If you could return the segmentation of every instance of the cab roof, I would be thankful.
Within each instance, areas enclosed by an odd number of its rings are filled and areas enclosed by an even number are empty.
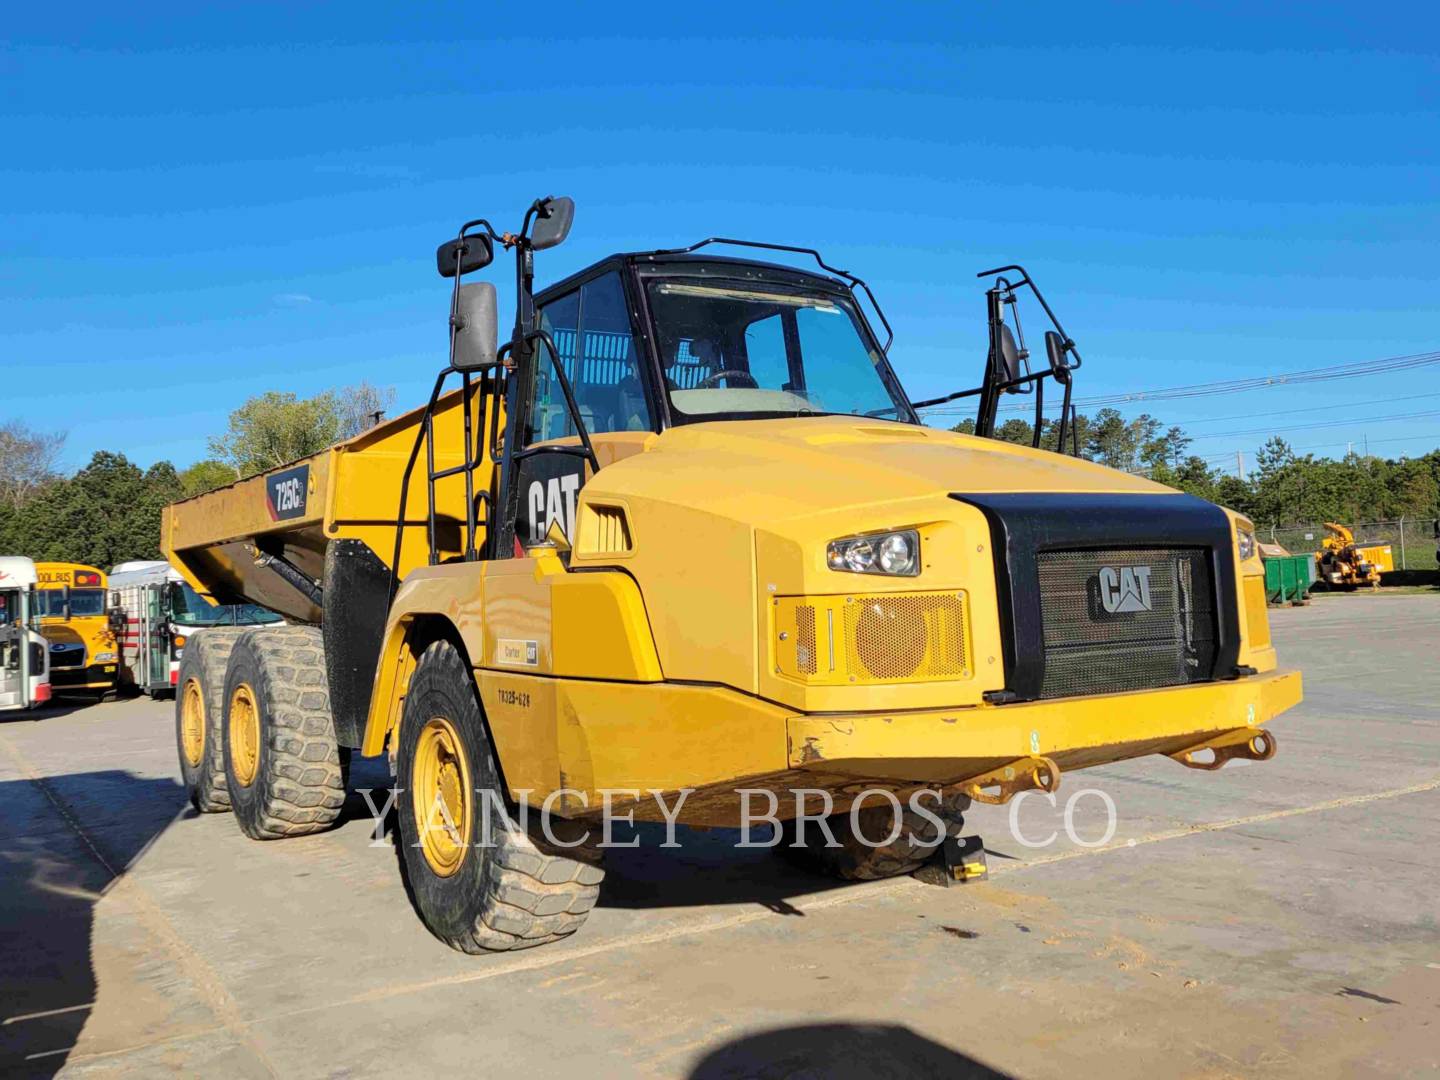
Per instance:
[[[784,264],[720,255],[669,252],[661,250],[644,252],[619,252],[606,257],[546,287],[537,293],[537,300],[549,299],[553,295],[564,293],[588,279],[608,270],[624,267],[644,272],[649,269],[668,270],[685,274],[703,274],[711,267],[729,277],[747,277],[796,285],[817,287],[827,292],[850,293],[847,284],[839,279],[819,272]]]

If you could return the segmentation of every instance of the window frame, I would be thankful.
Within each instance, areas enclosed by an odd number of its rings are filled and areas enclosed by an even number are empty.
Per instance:
[[[858,298],[839,280],[797,268],[721,256],[616,254],[601,260],[535,294],[536,311],[605,274],[618,271],[625,292],[637,362],[654,433],[693,423],[754,418],[751,413],[716,414],[678,419],[672,411],[665,387],[662,361],[653,332],[654,322],[645,286],[652,278],[688,278],[740,287],[773,286],[813,291],[835,298],[854,307],[864,344],[879,358],[876,368],[890,394],[904,404],[905,415],[896,418],[864,417],[868,423],[922,424]],[[532,386],[526,398],[534,399]],[[527,399],[527,413],[533,401]]]
[[[584,304],[579,292],[586,286],[612,272],[617,274],[625,301],[635,359],[636,370],[646,402],[651,425],[644,429],[656,433],[664,430],[661,407],[664,401],[657,401],[653,372],[657,369],[650,341],[637,302],[637,292],[627,260],[615,255],[547,288],[536,295],[535,306],[537,326],[545,307],[575,295],[577,304],[577,354],[584,329]],[[527,434],[534,407],[539,374],[543,366],[550,370],[550,360],[540,358],[546,347],[537,343],[537,358],[534,368],[534,382],[527,389],[527,416],[525,422]],[[591,438],[625,432],[598,432],[590,430]],[[558,441],[547,439],[526,443],[525,447]]]
[[[854,322],[866,350],[879,359],[875,367],[885,388],[901,405],[898,417],[853,417],[876,423],[899,423],[917,427],[921,423],[856,297],[839,281],[791,268],[752,263],[743,260],[682,258],[673,260],[651,260],[643,265],[632,265],[635,291],[639,296],[650,349],[650,368],[656,387],[664,388],[663,366],[658,345],[648,331],[656,325],[646,286],[654,280],[682,280],[688,277],[710,285],[744,288],[766,287],[830,297],[855,313]],[[714,421],[760,419],[752,411],[718,412],[691,416],[673,411],[668,393],[661,393],[664,429]],[[803,365],[803,354],[793,311],[784,322],[789,363]]]

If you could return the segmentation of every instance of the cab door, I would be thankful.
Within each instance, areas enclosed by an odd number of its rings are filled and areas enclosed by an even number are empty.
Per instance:
[[[20,597],[16,591],[0,592],[0,709],[22,708],[26,705],[27,677],[27,641],[19,611]]]
[[[546,301],[539,310],[541,325],[556,344],[559,362],[572,386],[583,425],[591,436],[620,432],[649,432],[654,430],[652,405],[645,387],[620,272],[611,269],[568,293]],[[515,534],[523,548],[543,542],[551,525],[557,523],[573,541],[578,495],[587,478],[583,458],[570,454],[535,452],[540,446],[579,445],[579,435],[546,347],[538,344],[525,435],[517,465],[519,493]]]
[[[146,689],[162,688],[169,685],[169,661],[170,647],[169,616],[163,601],[164,586],[145,587],[140,642],[142,664],[136,666],[142,671]]]

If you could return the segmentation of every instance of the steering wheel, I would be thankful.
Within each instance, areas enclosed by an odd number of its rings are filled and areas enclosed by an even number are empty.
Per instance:
[[[748,372],[735,369],[727,369],[714,373],[697,383],[696,388],[715,388],[722,379],[729,380],[738,377],[747,381],[750,388],[758,388],[758,381]]]

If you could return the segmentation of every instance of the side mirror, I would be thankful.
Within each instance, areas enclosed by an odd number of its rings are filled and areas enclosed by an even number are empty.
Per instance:
[[[1047,355],[1052,371],[1058,374],[1069,370],[1071,366],[1067,361],[1069,345],[1066,341],[1058,332],[1052,330],[1045,332],[1044,338]]]
[[[457,370],[471,371],[483,368],[495,363],[497,351],[497,296],[495,286],[487,281],[460,285],[457,294],[456,309],[453,319],[453,365]]]
[[[115,636],[120,637],[124,635],[127,628],[127,619],[126,614],[123,609],[113,608],[109,613],[108,622],[110,630]]]
[[[476,234],[448,241],[437,248],[437,269],[442,277],[451,278],[469,273],[487,266],[493,260],[493,245],[488,235]]]
[[[542,201],[531,230],[531,247],[535,250],[544,250],[558,245],[565,240],[572,225],[574,213],[574,201],[568,197],[551,197]]]
[[[72,617],[71,594],[71,589],[69,585],[62,588],[62,616],[65,621],[69,621]]]
[[[1001,369],[1002,381],[1011,381],[1021,376],[1020,366],[1021,352],[1009,327],[1002,321],[999,326],[999,358]]]

